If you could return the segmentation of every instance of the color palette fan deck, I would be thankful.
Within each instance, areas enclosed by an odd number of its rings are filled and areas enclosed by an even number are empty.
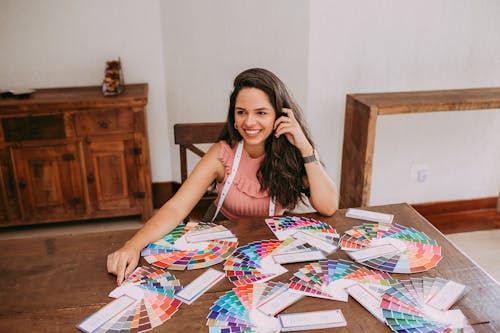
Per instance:
[[[242,333],[259,332],[279,332],[281,329],[278,319],[259,310],[259,307],[263,306],[267,300],[287,292],[288,288],[287,284],[279,282],[266,282],[238,286],[227,292],[214,302],[207,317],[207,324],[210,333],[225,333],[238,332]]]
[[[265,222],[279,240],[283,240],[291,236],[298,231],[306,232],[319,238],[326,242],[330,242],[340,237],[334,228],[328,224],[312,218],[292,216],[285,216],[283,217],[275,217],[266,219]]]
[[[121,286],[114,289],[108,296],[117,298],[76,326],[84,332],[101,333],[130,332],[145,332],[164,323],[176,312],[182,302],[174,297],[175,292],[183,288],[178,280],[170,273],[162,270],[149,267],[139,267],[127,278]]]
[[[208,267],[220,263],[230,256],[233,251],[238,247],[238,241],[234,234],[224,226],[206,222],[190,222],[178,226],[171,232],[156,242],[149,245],[141,251],[141,255],[152,265],[162,268],[176,270],[182,270],[186,269],[190,270]]]
[[[340,259],[338,260],[324,260],[308,264],[298,270],[290,280],[289,288],[295,292],[305,295],[315,297],[347,302],[348,298],[348,294],[344,289],[357,283],[363,284],[373,294],[380,295],[388,288],[397,283],[397,280],[391,277],[389,273],[376,270],[372,270],[350,261]]]
[[[401,281],[397,284],[386,290],[382,296],[382,300],[380,306],[384,320],[390,327],[393,331],[402,333],[410,332],[435,333],[439,332],[448,333],[469,333],[474,331],[469,325],[463,313],[459,310],[448,310],[457,299],[462,296],[465,291],[466,287],[456,282],[439,278],[430,278],[424,277]]]
[[[234,284],[238,286],[250,283],[263,282],[282,274],[287,271],[284,267],[274,261],[271,255],[283,242],[274,239],[268,240],[255,241],[240,247],[224,262],[224,270],[229,280]]]
[[[341,238],[339,243],[341,248],[354,260],[368,267],[389,272],[400,273],[413,273],[425,271],[435,267],[441,259],[441,248],[436,241],[428,237],[426,234],[415,229],[396,224],[368,223],[354,227],[346,232]]]

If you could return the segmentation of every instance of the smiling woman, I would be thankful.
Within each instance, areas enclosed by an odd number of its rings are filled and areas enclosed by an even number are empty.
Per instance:
[[[292,209],[308,196],[311,206],[322,215],[332,215],[338,207],[338,197],[336,188],[320,162],[302,115],[301,108],[291,96],[283,82],[269,70],[254,68],[242,72],[234,80],[234,89],[230,97],[226,124],[218,142],[214,144],[198,163],[176,194],[121,248],[108,256],[108,271],[117,275],[118,284],[137,267],[140,249],[157,240],[175,228],[188,214],[198,202],[212,182],[217,182],[218,196],[213,206],[209,210],[204,220],[233,220],[246,217],[256,217],[282,215],[286,209]]]

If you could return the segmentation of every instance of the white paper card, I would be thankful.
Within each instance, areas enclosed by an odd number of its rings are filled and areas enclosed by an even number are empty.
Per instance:
[[[348,295],[345,289],[346,288],[356,283],[355,281],[347,279],[340,279],[334,281],[327,286],[328,293],[333,296],[335,300],[346,302],[348,301]]]
[[[120,314],[133,304],[137,302],[137,300],[133,298],[126,295],[123,295],[109,303],[87,318],[76,326],[76,327],[84,332],[88,333],[93,332],[103,325],[108,322],[112,319],[119,316]]]
[[[330,254],[337,250],[339,248],[334,244],[328,243],[317,237],[309,233],[301,231],[298,231],[292,235],[293,238],[301,240],[308,243],[313,246],[328,254]]]
[[[210,268],[177,293],[174,297],[178,299],[187,304],[191,304],[197,299],[205,292],[211,287],[224,278],[225,274],[221,272],[214,269]]]
[[[286,268],[275,262],[271,254],[262,259],[260,264],[262,269],[261,273],[268,274],[275,274],[275,276],[280,275],[288,271]],[[260,282],[265,282],[261,280],[260,280]]]
[[[288,252],[272,255],[274,261],[279,264],[294,263],[298,262],[311,261],[326,259],[325,254],[321,251],[295,251],[293,252]]]
[[[255,332],[264,333],[279,333],[281,327],[278,319],[272,316],[269,316],[260,311],[256,309],[252,309],[249,314],[251,322],[255,325],[254,330]]]
[[[312,329],[316,329],[347,326],[347,324],[341,310],[327,310],[325,311],[320,311],[297,313],[277,315],[279,320],[280,320],[282,331],[294,331]]]
[[[209,244],[209,242],[201,242],[191,243],[187,241],[187,234],[186,234],[181,237],[175,241],[174,246],[176,249],[181,250],[187,251],[194,250],[202,250],[207,248]]]
[[[322,290],[323,292],[324,293],[320,294],[309,292],[304,290],[290,289],[290,293],[291,292],[303,295],[308,296],[325,299],[332,300],[337,300],[335,297],[329,294],[327,289]]]
[[[226,239],[230,238],[234,238],[234,234],[229,230],[222,230],[224,231],[219,231],[207,233],[193,234],[187,233],[186,236],[187,242],[192,243],[207,241],[214,240]]]
[[[382,238],[374,239],[370,241],[370,247],[380,246],[381,245],[391,245],[396,248],[399,252],[404,252],[407,248],[407,246],[405,242],[399,239],[390,237],[384,237]]]
[[[392,223],[394,216],[395,215],[390,214],[375,212],[364,210],[352,208],[348,208],[346,213],[346,217],[354,218],[359,219],[366,220],[379,223],[384,223],[388,224]]]
[[[360,262],[372,259],[381,256],[387,256],[399,254],[399,250],[391,244],[385,244],[387,245],[382,245],[368,248],[355,251],[349,251],[348,254],[353,260]]]
[[[375,317],[380,321],[384,323],[384,319],[380,305],[379,307],[380,302],[380,298],[375,297],[375,296],[361,285],[360,284],[356,284],[345,289],[349,295],[357,301]]]
[[[291,292],[287,289],[280,293],[276,293],[270,297],[256,307],[262,312],[267,315],[273,316],[275,315],[299,300],[305,296],[303,295]]]
[[[140,299],[144,298],[144,293],[143,289],[139,287],[132,283],[128,282],[128,283],[123,284],[120,286],[111,291],[108,296],[113,298],[117,298],[123,295],[126,295],[137,300]]]
[[[428,300],[427,304],[437,309],[442,310],[448,310],[465,291],[466,286],[453,281],[448,281],[439,291]]]

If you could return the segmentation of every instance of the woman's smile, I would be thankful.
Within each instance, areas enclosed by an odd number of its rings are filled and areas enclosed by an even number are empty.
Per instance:
[[[236,98],[235,109],[235,126],[245,141],[246,147],[253,146],[263,152],[265,141],[274,131],[274,123],[276,119],[276,113],[266,93],[260,89],[254,88],[243,88],[238,94]]]

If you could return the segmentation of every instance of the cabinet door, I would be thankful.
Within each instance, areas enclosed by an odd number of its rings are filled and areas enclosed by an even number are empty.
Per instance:
[[[7,149],[0,149],[0,222],[13,221],[17,221],[20,219],[18,202],[12,166],[10,160],[10,155]]]
[[[21,207],[24,220],[47,221],[60,221],[83,215],[85,207],[82,184],[82,172],[78,146],[74,144],[61,144],[59,145],[14,148],[12,152],[18,189],[21,200]]]
[[[87,140],[86,147],[86,158],[87,178],[90,198],[93,214],[97,215],[107,213],[119,215],[124,214],[135,214],[141,210],[137,200],[142,197],[138,187],[137,149],[133,137],[125,138],[94,137]]]

